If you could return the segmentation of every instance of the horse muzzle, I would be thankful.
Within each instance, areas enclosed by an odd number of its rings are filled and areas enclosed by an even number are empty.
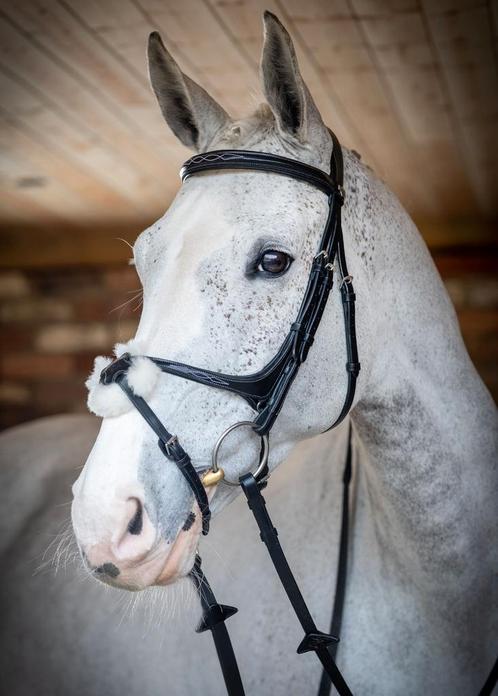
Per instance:
[[[193,565],[202,527],[202,518],[195,504],[177,535],[170,543],[153,524],[141,500],[135,497],[116,503],[103,514],[95,515],[95,510],[85,497],[76,494],[72,506],[73,527],[84,562],[91,575],[106,584],[129,590],[142,590],[149,586],[170,584],[189,573]]]

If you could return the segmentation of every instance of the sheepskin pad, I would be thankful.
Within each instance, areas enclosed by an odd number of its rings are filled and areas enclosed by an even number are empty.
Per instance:
[[[100,375],[103,369],[113,362],[113,357],[96,356],[93,369],[86,382],[89,393],[87,403],[89,410],[100,417],[116,417],[130,410],[133,406],[117,383],[105,385],[100,382]],[[127,351],[133,356],[132,364],[128,370],[127,379],[130,386],[135,394],[145,399],[149,399],[154,390],[161,372],[160,368],[155,365],[150,359],[139,354],[143,352],[133,340],[126,344],[116,344],[114,352],[117,358]]]

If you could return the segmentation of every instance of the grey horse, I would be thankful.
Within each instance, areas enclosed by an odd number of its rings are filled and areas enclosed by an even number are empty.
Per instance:
[[[358,340],[362,370],[351,415],[354,466],[352,532],[347,594],[338,663],[355,695],[475,695],[492,666],[497,637],[496,528],[498,426],[495,406],[466,354],[453,309],[421,237],[394,195],[354,154],[344,149],[346,201],[343,218],[346,251],[357,294]],[[90,385],[89,407],[104,416],[98,435],[95,417],[67,416],[18,427],[2,437],[5,462],[1,468],[3,569],[2,677],[6,694],[149,695],[221,694],[223,683],[210,637],[193,633],[198,609],[188,576],[200,538],[200,515],[189,489],[175,466],[165,461],[148,426],[114,389],[97,384],[99,361]],[[133,252],[144,290],[144,305],[135,341],[125,348],[234,374],[254,373],[274,355],[297,310],[327,212],[323,194],[299,182],[271,174],[243,171],[204,174],[186,182],[165,215],[139,236]],[[300,585],[320,626],[326,630],[333,600],[340,515],[340,486],[349,422],[321,436],[341,409],[346,388],[344,338],[339,290],[334,288],[314,344],[272,432],[268,503]],[[150,79],[166,121],[178,138],[196,152],[227,148],[274,152],[328,170],[332,142],[301,75],[291,39],[276,17],[266,12],[261,74],[266,103],[247,119],[235,120],[180,70],[156,33],[149,38]],[[272,570],[249,511],[236,490],[221,483],[210,494],[214,519],[212,533],[199,543],[208,575],[221,601],[241,608],[229,624],[248,695],[315,694],[321,673],[313,655],[295,655],[302,634]],[[137,374],[154,409],[180,439],[196,467],[206,468],[214,441],[231,423],[253,417],[250,407],[237,396],[168,376],[154,374]],[[253,467],[258,454],[254,439],[245,431],[229,441],[223,451],[223,467],[231,479]],[[68,516],[69,485],[88,456],[73,488],[72,521],[84,564],[71,562],[77,546],[61,547],[58,528]],[[56,575],[46,570],[42,552],[52,540],[61,568]]]

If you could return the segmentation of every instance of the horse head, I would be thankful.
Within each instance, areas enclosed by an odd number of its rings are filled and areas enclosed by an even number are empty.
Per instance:
[[[143,287],[143,309],[135,339],[115,352],[159,357],[231,375],[255,374],[275,356],[300,306],[330,207],[324,192],[301,181],[270,172],[225,170],[205,172],[186,180],[165,215],[139,235],[134,247],[135,265]],[[96,443],[73,489],[73,526],[85,560],[97,578],[118,586],[136,590],[154,584],[168,584],[187,574],[192,567],[202,528],[200,509],[184,476],[159,450],[155,434],[116,384],[101,385],[97,376],[107,363],[99,358],[90,385],[89,407],[104,417]],[[261,74],[265,103],[246,119],[233,119],[200,86],[183,74],[156,32],[149,37],[148,55],[151,82],[166,122],[182,143],[197,153],[215,150],[248,150],[277,154],[329,172],[332,141],[300,72],[291,38],[275,16],[265,12]],[[310,354],[295,380],[270,436],[269,471],[283,462],[296,443],[325,431],[341,412],[347,388],[346,349],[339,284],[334,286]],[[254,420],[254,408],[237,394],[161,372],[152,362],[137,356],[128,375],[129,383],[179,439],[197,471],[209,470],[213,446],[222,432],[235,422]],[[239,428],[226,437],[219,454],[227,479],[235,482],[241,474],[254,469],[260,455],[260,439],[248,428]],[[216,514],[235,497],[239,489],[221,482],[208,490],[211,511]]]

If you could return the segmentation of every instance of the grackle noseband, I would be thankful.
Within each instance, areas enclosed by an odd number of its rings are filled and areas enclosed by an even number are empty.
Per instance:
[[[355,329],[354,293],[352,279],[347,269],[341,223],[341,209],[344,201],[342,152],[337,138],[332,134],[331,174],[299,161],[268,153],[238,150],[220,150],[197,155],[188,160],[181,169],[182,182],[200,172],[223,170],[243,170],[271,172],[296,179],[319,189],[328,198],[328,214],[317,254],[312,261],[308,282],[298,314],[277,353],[267,365],[254,374],[243,376],[228,375],[164,359],[146,356],[164,372],[219,389],[230,391],[243,397],[256,412],[255,421],[243,421],[234,424],[224,431],[214,446],[211,469],[201,478],[175,435],[170,434],[144,399],[134,393],[127,380],[127,371],[133,361],[132,355],[124,354],[103,370],[100,380],[103,384],[117,383],[159,438],[158,443],[163,454],[177,466],[189,485],[201,511],[203,535],[209,532],[210,511],[205,487],[221,482],[242,487],[274,566],[305,634],[297,653],[315,651],[323,667],[319,696],[329,694],[332,682],[341,696],[352,694],[334,661],[341,624],[345,592],[348,537],[348,506],[352,451],[350,430],[343,481],[342,517],[337,578],[332,619],[329,634],[318,630],[291,571],[279,542],[262,494],[268,480],[269,433],[279,413],[300,366],[306,359],[332,288],[336,261],[338,266],[345,327],[348,383],[343,408],[329,429],[339,424],[349,412],[353,401],[360,364],[358,360]],[[191,576],[199,594],[203,610],[203,617],[197,631],[211,630],[229,696],[243,696],[244,690],[230,639],[224,621],[238,610],[218,603],[201,568],[201,559],[197,556]],[[218,451],[225,437],[238,427],[250,427],[261,439],[261,453],[256,471],[243,474],[237,482],[228,480],[218,462]]]

